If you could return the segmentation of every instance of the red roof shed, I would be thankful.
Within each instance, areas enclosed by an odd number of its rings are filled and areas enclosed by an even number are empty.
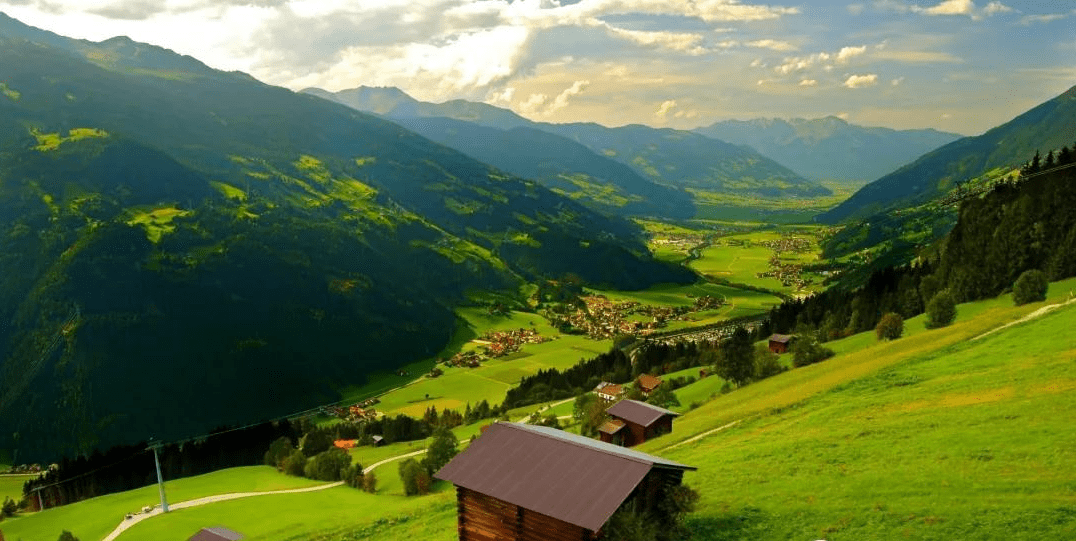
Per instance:
[[[616,420],[620,420],[626,427],[619,439],[619,444],[629,447],[639,444],[647,440],[672,431],[672,419],[679,414],[666,409],[642,402],[631,400],[623,400],[606,410],[608,414]]]

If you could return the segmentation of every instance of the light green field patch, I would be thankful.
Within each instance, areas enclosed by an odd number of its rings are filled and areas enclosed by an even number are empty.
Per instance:
[[[77,128],[69,130],[66,138],[58,133],[42,133],[35,129],[31,130],[32,135],[34,136],[38,143],[33,149],[43,152],[55,150],[65,143],[94,138],[106,138],[110,136],[106,131],[92,128]]]
[[[125,222],[129,225],[143,227],[149,240],[155,244],[159,243],[163,236],[174,232],[176,226],[172,224],[174,219],[192,214],[192,212],[178,209],[174,207],[165,207],[151,210],[133,209],[128,210],[130,218]]]
[[[527,233],[523,232],[519,232],[509,237],[508,241],[512,243],[536,248],[541,247],[541,243],[536,240]]]
[[[445,197],[445,207],[449,210],[459,215],[472,215],[483,209],[484,205],[482,203],[475,201],[463,201],[450,197]]]
[[[245,201],[247,198],[247,194],[242,190],[229,184],[222,182],[212,181],[211,185],[224,195],[227,199],[234,199],[240,201]]]
[[[371,157],[359,157],[354,160],[357,166],[362,167],[375,164],[377,160],[376,157],[369,156]]]
[[[8,87],[6,83],[0,83],[0,93],[13,101],[17,101],[21,98],[21,93],[9,87]]]

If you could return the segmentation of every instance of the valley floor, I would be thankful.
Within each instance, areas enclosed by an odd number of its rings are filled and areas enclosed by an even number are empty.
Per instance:
[[[1076,303],[1043,312],[1042,307],[1067,301],[1076,280],[1052,284],[1049,301],[1015,308],[1008,296],[960,306],[957,322],[948,328],[926,331],[921,317],[906,321],[904,338],[883,343],[867,332],[831,344],[838,356],[721,395],[715,385],[721,381],[710,377],[677,391],[681,401],[706,401],[677,419],[673,433],[645,444],[640,449],[700,468],[684,480],[702,493],[698,510],[688,519],[697,539],[829,539],[1067,539],[1076,537],[1076,374],[1076,338],[1069,331],[1076,322]],[[186,539],[203,526],[226,525],[254,540],[309,539],[340,541],[373,538],[455,540],[455,506],[452,488],[440,483],[429,497],[405,498],[392,463],[378,468],[380,492],[373,496],[344,486],[310,493],[264,496],[185,509],[145,521],[119,536],[120,541]],[[64,527],[85,541],[102,539],[126,513],[156,500],[155,486],[1,522],[6,539],[53,541]],[[170,498],[175,501],[260,487],[299,488],[313,483],[277,474],[268,468],[241,468],[168,483]],[[404,443],[389,449],[367,449],[359,461],[372,464],[408,448]],[[461,440],[478,431],[474,425],[460,428]],[[1038,316],[1005,328],[1034,313]],[[563,415],[563,403],[552,411]]]

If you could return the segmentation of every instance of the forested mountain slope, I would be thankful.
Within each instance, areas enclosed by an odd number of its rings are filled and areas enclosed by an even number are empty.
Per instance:
[[[245,74],[213,71],[196,60],[121,37],[93,44],[39,31],[0,14],[0,284],[0,426],[0,449],[19,449],[23,461],[141,439],[182,437],[224,424],[265,419],[335,399],[338,386],[438,351],[454,332],[453,306],[475,291],[499,291],[511,297],[528,277],[572,275],[591,283],[632,289],[656,282],[691,280],[689,272],[653,262],[632,223],[602,216],[531,181],[513,177],[381,119],[324,100],[259,83]]]

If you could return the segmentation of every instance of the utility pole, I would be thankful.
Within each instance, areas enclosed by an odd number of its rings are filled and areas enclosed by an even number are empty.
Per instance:
[[[158,451],[161,447],[160,442],[154,442],[150,448],[153,452],[155,461],[161,504],[163,513],[169,512],[161,470],[158,453]]]

